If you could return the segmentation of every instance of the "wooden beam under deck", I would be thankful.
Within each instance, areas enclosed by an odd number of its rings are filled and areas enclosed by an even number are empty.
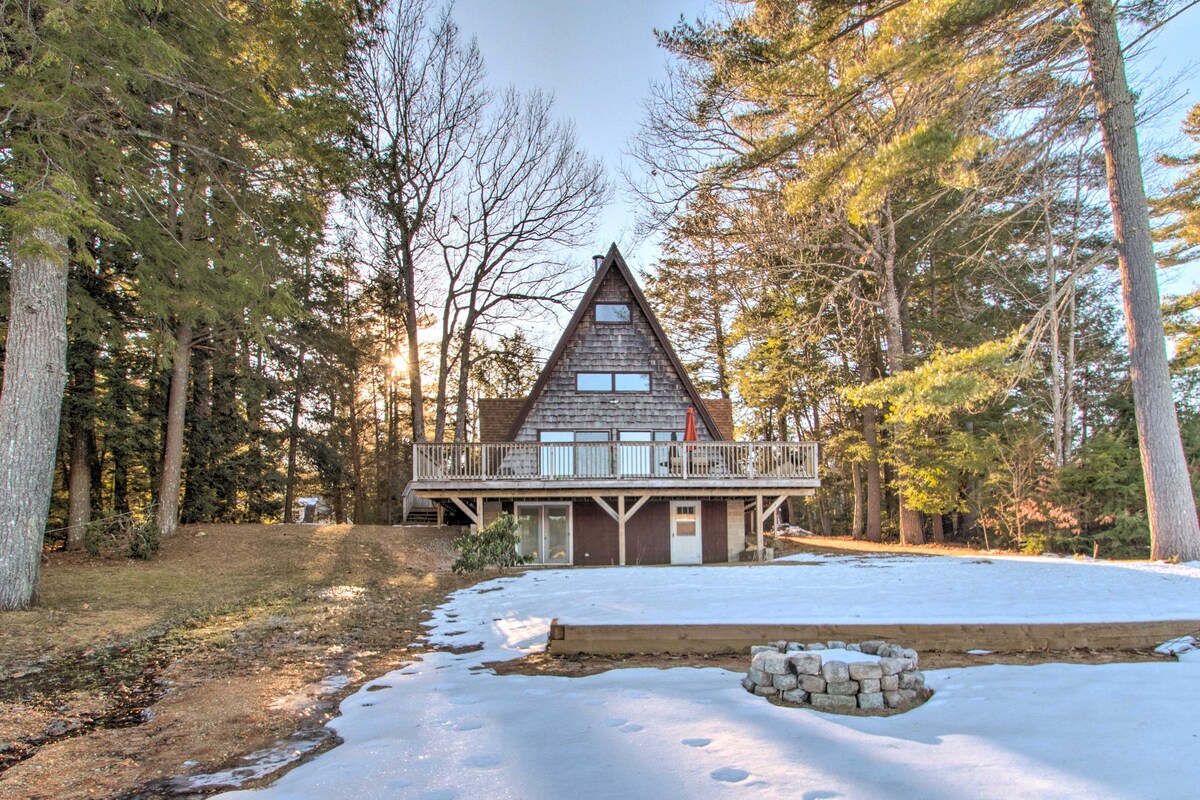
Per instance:
[[[476,526],[480,526],[480,516],[470,510],[470,508],[457,496],[437,495],[438,498],[446,497],[458,507]],[[479,508],[482,512],[482,503]]]
[[[473,496],[489,499],[555,499],[606,496],[681,498],[707,498],[717,500],[742,499],[755,496],[757,489],[744,487],[655,487],[651,489],[606,487],[588,487],[568,488],[544,485],[539,487],[507,487],[477,489],[473,486],[459,487],[414,488],[416,497],[435,499],[447,499],[469,493]],[[769,488],[766,494],[785,497],[798,496],[814,496],[816,488],[799,487],[795,488]]]
[[[617,494],[617,501],[618,506],[615,511],[601,495],[592,495],[591,499],[612,518],[618,523],[618,537],[619,565],[626,565],[626,523],[653,495],[647,494],[640,496],[631,507],[626,507],[626,494]]]

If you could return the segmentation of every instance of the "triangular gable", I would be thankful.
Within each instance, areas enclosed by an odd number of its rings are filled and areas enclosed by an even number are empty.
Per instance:
[[[715,421],[708,407],[691,380],[641,290],[638,282],[621,255],[615,243],[613,243],[571,319],[509,430],[509,440],[515,439],[541,395],[551,375],[558,364],[610,272],[616,270],[628,286],[634,302],[649,324],[654,336],[690,398],[698,416],[714,440],[723,439],[723,430]]]

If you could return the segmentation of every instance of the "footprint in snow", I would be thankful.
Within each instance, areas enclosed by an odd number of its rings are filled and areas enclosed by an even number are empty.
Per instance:
[[[582,705],[594,707],[605,705],[606,701],[599,699],[590,699],[582,701]]]
[[[466,695],[456,695],[449,698],[448,703],[456,705],[472,705],[481,702],[481,698],[476,696]]]
[[[706,738],[689,738],[682,740],[682,744],[687,746],[697,748],[702,748],[707,746],[712,743],[712,739]]]
[[[616,728],[626,724],[628,721],[622,718],[609,718],[605,720],[605,725]]]
[[[503,765],[503,759],[501,756],[492,754],[476,754],[468,757],[462,762],[467,766],[479,769],[493,769]]]
[[[485,724],[479,720],[459,720],[451,724],[451,729],[457,731],[469,731],[481,729]]]
[[[716,769],[709,776],[716,781],[731,783],[738,783],[748,778],[750,773],[741,769],[729,767],[724,767]]]
[[[644,726],[632,723],[628,723],[619,727],[618,730],[619,730],[625,733],[635,733],[644,730]]]
[[[649,692],[642,690],[628,690],[625,694],[626,697],[632,699],[647,699],[651,696]]]

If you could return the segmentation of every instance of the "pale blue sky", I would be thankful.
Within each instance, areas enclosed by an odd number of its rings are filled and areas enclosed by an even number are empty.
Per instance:
[[[651,83],[663,78],[668,57],[657,46],[652,30],[669,28],[682,16],[692,20],[714,6],[707,0],[456,0],[454,15],[464,32],[478,38],[493,85],[513,85],[522,90],[538,88],[555,93],[559,115],[575,122],[583,147],[603,159],[618,184],[617,167],[622,163],[627,144],[642,115],[642,104]],[[1173,106],[1142,129],[1143,155],[1147,162],[1162,148],[1183,149],[1178,125],[1189,108],[1200,101],[1200,71],[1197,67],[1200,7],[1195,7],[1171,23],[1132,71],[1131,80],[1138,85],[1145,75],[1155,80],[1180,75]],[[636,269],[650,268],[657,253],[653,242],[636,248],[633,235],[635,210],[618,188],[617,198],[598,223],[593,249],[602,253],[615,240]],[[1180,291],[1200,284],[1200,264],[1173,275],[1163,275],[1164,291]]]

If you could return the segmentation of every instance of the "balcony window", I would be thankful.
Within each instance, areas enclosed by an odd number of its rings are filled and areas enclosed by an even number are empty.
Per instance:
[[[540,447],[540,473],[545,476],[571,476],[575,473],[574,448],[569,445],[551,446],[545,446],[549,443],[567,443],[574,442],[575,436],[573,431],[540,431],[538,440],[544,445]]]
[[[576,475],[581,476],[596,477],[607,476],[611,474],[610,456],[610,433],[606,431],[576,431],[575,436],[575,442],[580,444],[576,448]]]

